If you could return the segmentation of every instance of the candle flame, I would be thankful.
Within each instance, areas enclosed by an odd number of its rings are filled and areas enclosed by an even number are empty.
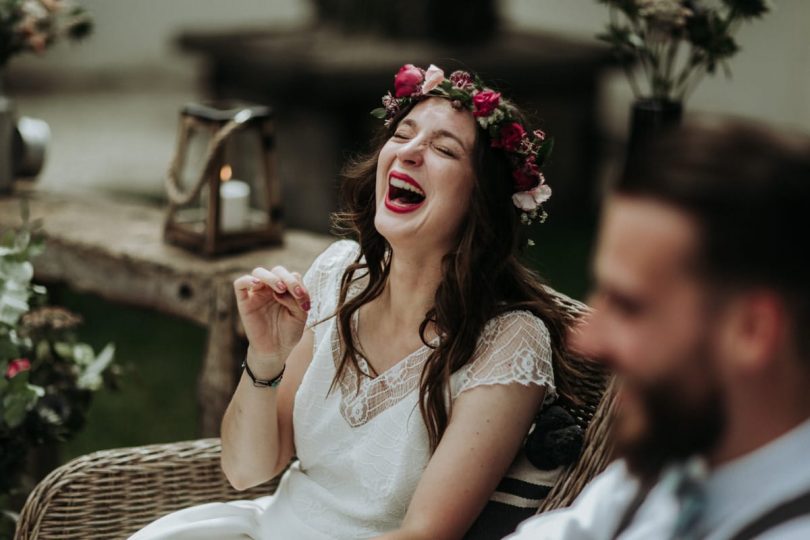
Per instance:
[[[221,169],[220,174],[220,178],[222,182],[226,182],[230,180],[232,176],[232,169],[230,165],[224,165]]]

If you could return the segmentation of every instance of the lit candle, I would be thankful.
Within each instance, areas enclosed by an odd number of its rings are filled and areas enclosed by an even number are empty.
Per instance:
[[[236,179],[231,178],[232,172],[230,166],[226,165],[222,167],[220,176],[222,181],[220,188],[220,227],[223,232],[233,232],[243,230],[247,227],[248,223],[250,192],[250,187],[246,182]]]

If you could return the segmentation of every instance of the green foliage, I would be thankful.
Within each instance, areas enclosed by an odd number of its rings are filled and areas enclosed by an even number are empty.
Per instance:
[[[94,392],[105,386],[113,387],[119,368],[113,363],[114,347],[109,344],[98,354],[88,345],[79,341],[75,332],[81,321],[80,317],[63,308],[46,305],[47,293],[46,288],[32,283],[34,272],[32,258],[41,253],[44,245],[39,230],[39,222],[29,222],[27,208],[23,205],[23,226],[0,234],[0,456],[0,498],[15,490],[28,451],[33,447],[70,438],[83,426]],[[0,517],[0,533],[3,525],[4,512]]]
[[[740,50],[734,36],[742,23],[761,17],[770,10],[767,0],[724,0],[720,2],[704,0],[596,0],[610,7],[610,19],[606,31],[596,37],[610,45],[615,56],[625,69],[636,98],[648,97],[666,101],[681,101],[687,98],[706,74],[714,74],[720,65],[730,75],[727,61]],[[643,85],[632,68],[637,65],[641,67]]]

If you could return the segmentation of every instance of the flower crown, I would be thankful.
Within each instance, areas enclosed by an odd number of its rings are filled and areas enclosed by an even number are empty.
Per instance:
[[[370,114],[385,121],[385,125],[389,126],[396,116],[406,107],[428,97],[441,97],[450,100],[455,108],[463,107],[471,111],[479,126],[489,134],[492,148],[502,149],[508,156],[513,168],[512,174],[514,191],[512,197],[513,204],[521,211],[521,222],[531,224],[534,219],[545,220],[546,214],[540,206],[551,197],[551,189],[546,184],[541,168],[552,151],[554,141],[541,130],[528,131],[517,119],[517,109],[511,102],[503,98],[500,93],[486,87],[478,77],[464,71],[455,71],[447,78],[442,70],[433,64],[426,70],[410,64],[403,65],[394,78],[394,95],[389,91],[382,99],[383,107],[375,109]]]

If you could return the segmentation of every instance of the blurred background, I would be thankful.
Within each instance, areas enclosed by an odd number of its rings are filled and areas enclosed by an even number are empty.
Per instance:
[[[179,112],[184,103],[215,98],[242,98],[275,107],[277,119],[278,161],[287,225],[327,234],[339,166],[351,155],[363,150],[375,125],[367,114],[391,86],[394,72],[403,63],[473,68],[528,108],[541,126],[558,139],[546,177],[554,190],[548,223],[531,231],[537,245],[527,256],[558,290],[583,299],[588,287],[587,264],[593,240],[598,186],[618,170],[624,157],[633,95],[623,73],[596,34],[602,32],[608,18],[606,6],[592,0],[413,1],[257,0],[83,0],[94,21],[94,31],[83,43],[60,43],[41,56],[31,54],[15,57],[6,70],[5,90],[22,114],[47,120],[52,132],[47,161],[37,181],[37,188],[57,192],[101,192],[162,206],[165,200],[164,176],[175,150]],[[84,430],[61,451],[64,459],[102,448],[189,439],[197,436],[195,385],[206,332],[192,324],[146,310],[119,306],[61,287],[52,287],[53,300],[84,315],[83,338],[96,348],[115,341],[118,360],[130,367],[119,391],[98,394]],[[685,115],[728,114],[759,119],[777,126],[810,131],[810,2],[799,0],[772,1],[773,12],[737,33],[741,52],[730,61],[733,76],[716,75],[701,82],[686,106]]]

